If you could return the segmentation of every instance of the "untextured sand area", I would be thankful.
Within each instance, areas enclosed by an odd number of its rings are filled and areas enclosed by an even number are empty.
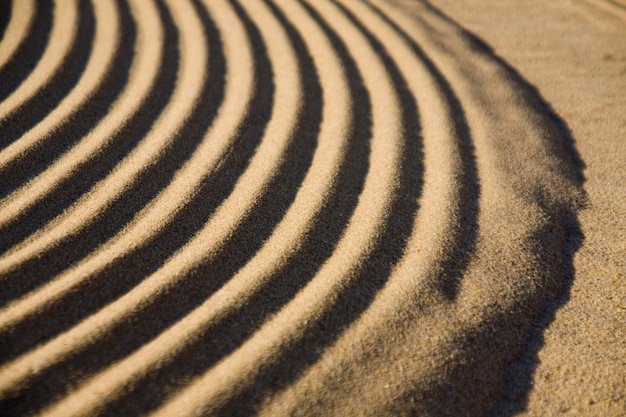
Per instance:
[[[626,416],[626,3],[620,0],[271,0],[0,0],[0,415],[108,416],[112,415],[475,416],[549,415]]]

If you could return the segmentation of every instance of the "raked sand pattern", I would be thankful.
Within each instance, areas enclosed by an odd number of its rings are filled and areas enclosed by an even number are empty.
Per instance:
[[[502,396],[507,367],[523,348],[532,322],[546,303],[557,300],[572,276],[572,259],[581,242],[577,213],[586,206],[581,162],[565,124],[533,87],[487,46],[426,1],[338,0],[127,0],[23,0],[2,3],[0,57],[0,415],[84,416],[101,415],[486,415]]]

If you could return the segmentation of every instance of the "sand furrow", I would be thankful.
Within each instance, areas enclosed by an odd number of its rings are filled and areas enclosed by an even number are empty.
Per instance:
[[[142,236],[150,233],[145,227],[151,223],[159,224],[159,222],[155,222],[154,216],[160,221],[163,215],[162,211],[173,210],[180,201],[167,195],[167,193],[176,195],[183,187],[189,189],[188,194],[192,191],[196,182],[200,179],[194,178],[198,173],[203,174],[202,170],[198,171],[198,164],[207,164],[211,167],[211,160],[217,160],[220,156],[219,152],[216,159],[215,149],[210,146],[215,146],[215,142],[219,140],[223,143],[221,153],[225,151],[225,146],[228,145],[228,136],[222,136],[225,129],[228,133],[228,128],[234,121],[235,126],[244,114],[237,114],[240,110],[237,105],[240,104],[241,97],[237,92],[246,85],[245,78],[251,79],[250,69],[245,57],[243,57],[243,62],[237,62],[236,58],[232,64],[237,67],[241,74],[233,80],[231,95],[228,105],[225,106],[223,118],[216,121],[214,133],[209,135],[205,144],[194,156],[190,161],[188,170],[182,169],[178,180],[174,180],[171,189],[165,191],[165,197],[154,203],[151,207],[157,209],[152,211],[152,219],[149,214],[140,219],[136,225],[135,230],[131,228],[126,240],[127,241],[117,245],[113,244],[109,251],[104,251],[105,255],[109,255],[128,249],[127,244],[129,241],[128,236],[138,238],[141,242]],[[135,303],[134,300],[146,298],[167,288],[168,284],[167,280],[172,280],[172,274],[162,273],[147,282],[135,291],[115,304],[93,319],[71,333],[71,339],[87,341],[85,331],[92,333],[102,327],[110,326],[115,323],[109,315],[111,311],[117,311],[118,319],[125,317],[130,311],[120,315],[118,309],[127,310],[139,307],[142,303]],[[294,113],[287,111],[279,115],[273,124],[271,121],[267,129],[267,135],[269,139],[263,141],[265,146],[262,145],[254,159],[257,162],[251,162],[251,172],[244,173],[244,176],[254,181],[264,177],[257,174],[264,169],[273,168],[273,165],[266,165],[268,160],[280,158],[280,153],[276,153],[274,148],[276,136],[288,139],[292,129],[281,129],[281,127],[276,127],[272,128],[272,124],[276,126],[280,126],[280,122],[286,118],[288,120],[293,118]],[[298,98],[298,93],[297,83],[295,88],[286,83],[284,88],[278,88],[276,108],[294,108],[294,99]],[[69,346],[66,339],[58,339],[56,344],[53,342],[49,348],[34,353],[43,355],[47,358],[58,354],[59,347],[63,350],[64,346]],[[76,280],[71,278],[63,280],[59,287],[64,287]],[[234,193],[234,198],[230,198],[230,205],[233,206],[233,200],[237,202],[241,201],[241,196]],[[104,318],[106,322],[105,325],[97,326],[93,326],[94,322],[102,321]],[[227,210],[222,209],[222,216],[234,214],[227,208]],[[231,55],[239,46],[231,43],[230,48]],[[277,68],[285,58],[278,58],[274,56],[277,61]],[[108,258],[96,256],[96,261]],[[198,243],[195,244],[196,250],[200,249]],[[265,174],[265,182],[269,179]],[[254,203],[253,199],[247,205]],[[239,209],[245,213],[246,210],[244,206],[244,210]],[[293,66],[286,66],[287,69]],[[86,266],[90,266],[88,261]],[[169,286],[173,283],[169,281]],[[240,79],[243,75],[244,80]],[[207,231],[203,232],[206,236]],[[272,156],[273,153],[273,158],[267,158]],[[266,144],[270,141],[270,145]]]
[[[6,125],[6,120],[20,110],[28,101],[33,99],[40,90],[46,86],[63,67],[64,61],[70,53],[76,42],[80,16],[78,1],[63,0],[55,4],[54,10],[53,23],[45,51],[28,77],[7,97],[0,104],[0,121]],[[3,147],[7,145],[3,137]]]
[[[206,73],[205,63],[207,58],[206,45],[191,42],[195,38],[202,39],[202,26],[184,25],[181,31],[181,42],[182,62],[178,81],[172,98],[150,131],[132,151],[129,155],[119,162],[108,176],[99,182],[88,192],[67,210],[24,242],[14,248],[0,263],[0,269],[4,274],[31,257],[40,255],[42,251],[51,249],[61,241],[78,233],[96,219],[127,188],[131,187],[138,176],[162,156],[175,141],[177,132],[183,125],[199,98]]]
[[[263,373],[264,369],[274,363],[302,339],[307,330],[332,310],[333,305],[357,274],[359,269],[371,252],[384,229],[389,206],[393,203],[402,147],[402,128],[399,99],[383,63],[360,32],[329,4],[309,6],[318,10],[350,47],[349,49],[362,73],[367,88],[378,93],[378,100],[372,103],[372,138],[370,158],[370,168],[357,206],[343,235],[331,257],[326,261],[311,282],[247,341],[239,348],[195,381],[156,413],[165,416],[175,411],[183,415],[214,412],[225,406],[237,407],[238,396]]]
[[[520,394],[514,368],[531,355],[526,339],[547,327],[532,322],[565,303],[575,273],[573,257],[582,240],[576,213],[585,205],[581,164],[567,126],[534,87],[492,49],[425,0],[14,0],[0,8],[0,106],[0,415],[123,415],[495,415],[532,390],[533,367]],[[536,13],[572,5],[556,25],[591,19],[608,33],[618,32],[626,7],[619,0],[583,0],[515,6]],[[600,56],[618,81],[620,57],[612,52]]]
[[[11,14],[8,26],[5,30],[0,45],[0,73],[9,60],[11,60],[18,51],[24,44],[35,20],[36,10],[36,5],[34,0],[26,0],[12,5]]]
[[[455,31],[455,27],[431,9],[415,8],[428,24],[415,26],[405,13],[376,2],[425,49],[449,80],[468,116],[468,122],[474,139],[481,192],[478,233],[493,240],[479,239],[476,251],[454,297],[454,304],[449,305],[423,291],[415,293],[415,257],[419,252],[410,251],[371,307],[356,325],[301,380],[298,386],[293,387],[268,408],[268,414],[298,414],[301,408],[312,414],[326,413],[347,415],[367,410],[366,415],[393,415],[409,409],[422,414],[437,415],[453,410],[458,413],[483,414],[498,392],[496,381],[503,377],[493,370],[510,357],[512,350],[519,349],[519,327],[527,325],[524,318],[555,290],[555,279],[561,272],[558,267],[550,271],[545,271],[551,253],[561,246],[562,213],[557,208],[554,218],[535,214],[515,221],[509,216],[504,223],[497,224],[498,214],[487,212],[497,206],[500,217],[507,212],[497,198],[514,198],[515,194],[502,183],[515,177],[501,171],[494,175],[494,171],[504,167],[489,166],[498,147],[493,145],[487,126],[501,116],[478,114],[471,111],[485,106],[471,105],[471,101],[484,99],[485,89],[466,90],[470,86],[485,86],[485,82],[477,82],[476,77],[487,76],[492,80],[498,63],[482,51],[469,48],[445,50],[454,43],[455,36],[444,36],[433,29]],[[506,97],[525,88],[509,76],[501,76],[498,88],[487,93],[500,111],[525,113],[525,117],[518,116],[515,134],[538,135],[535,143],[545,152],[546,130],[553,133],[553,140],[560,140],[554,128],[537,132],[536,126],[551,123],[544,110],[540,112],[536,98],[529,95],[512,101]],[[570,204],[577,194],[571,186],[573,173],[563,166],[566,156],[555,152],[548,156],[555,159],[545,167],[562,166],[561,178],[541,191],[549,192],[565,186],[564,200],[552,204]],[[494,264],[485,262],[494,252],[498,253],[496,262],[503,262],[506,279],[500,279],[488,271]],[[499,332],[510,334],[509,345],[500,346],[499,356],[488,349]],[[534,157],[523,162],[533,167],[521,175],[531,176],[543,165]],[[390,328],[397,339],[391,344],[382,343]],[[476,53],[477,68],[467,69],[468,62],[473,62],[466,53]],[[541,179],[529,177],[525,187],[551,177],[544,172]],[[536,239],[541,230],[554,236],[554,241]],[[503,299],[488,299],[500,286],[499,293],[511,294]],[[506,245],[513,246],[514,261],[506,260]],[[495,227],[501,232],[507,227],[513,229],[502,234],[503,240],[495,240]],[[523,240],[523,248],[508,240],[516,235]],[[525,201],[528,206],[539,203],[544,208],[545,201]],[[470,385],[462,376],[474,375]],[[341,397],[332,395],[333,388],[343,393]],[[524,262],[522,272],[514,263]],[[469,392],[469,396],[454,396],[460,392]],[[533,138],[524,144],[532,149]],[[499,140],[506,140],[508,134],[502,133]],[[524,205],[516,202],[515,212]],[[438,375],[449,375],[441,381]],[[450,61],[443,63],[442,54]],[[496,166],[503,160],[500,154]],[[458,60],[458,66],[449,62]]]
[[[137,215],[135,220],[121,233],[113,238],[91,256],[24,299],[10,305],[2,319],[2,326],[5,330],[14,326],[16,320],[27,320],[32,314],[38,314],[45,305],[53,303],[82,282],[93,277],[120,258],[132,256],[132,247],[138,247],[155,238],[159,232],[188,202],[203,181],[209,181],[212,173],[225,158],[249,108],[253,90],[252,58],[250,52],[242,53],[242,47],[246,42],[245,32],[243,28],[238,31],[232,29],[224,30],[237,22],[232,16],[222,16],[223,12],[216,15],[223,19],[218,21],[218,25],[225,34],[223,40],[227,58],[231,56],[224,104],[218,111],[218,116],[198,148],[176,175],[170,185],[158,195],[154,201]],[[167,283],[146,285],[147,281],[136,292],[143,293],[143,298],[148,299]],[[114,325],[113,317],[107,312],[111,309],[101,312],[101,316],[107,316],[108,325]],[[130,312],[119,308],[117,313],[119,321]],[[126,308],[136,307],[142,303],[125,303]],[[75,331],[77,341],[86,337]],[[82,326],[91,330],[103,326]]]
[[[50,131],[56,130],[58,124],[65,123],[67,119],[90,99],[103,80],[112,62],[115,52],[118,47],[120,23],[114,1],[100,2],[94,4],[95,19],[97,23],[95,37],[90,57],[83,74],[78,82],[55,109],[40,122],[19,139],[0,152],[0,178],[15,175],[6,169],[15,159],[33,158],[32,152],[44,145],[44,140]],[[3,213],[0,223],[0,229],[5,227],[8,221],[28,208],[30,204],[37,200],[41,192],[48,192],[53,184],[58,181],[58,177],[50,179],[46,178],[38,184],[36,180],[16,193],[9,196],[7,204],[6,199],[0,201]],[[76,157],[80,158],[80,155],[72,155],[72,159]]]

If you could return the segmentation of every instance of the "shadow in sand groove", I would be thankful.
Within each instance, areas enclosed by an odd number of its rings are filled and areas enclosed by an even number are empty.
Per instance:
[[[70,326],[127,291],[139,282],[144,277],[163,263],[166,258],[196,232],[205,219],[192,211],[182,212],[177,221],[165,227],[161,234],[156,236],[155,241],[160,237],[167,240],[155,242],[128,252],[120,262],[114,263],[98,274],[94,274],[75,291],[44,308],[45,312],[22,322],[14,331],[22,335],[18,343],[8,344],[0,343],[0,346],[12,346],[11,351],[2,353],[9,357],[35,344],[40,343],[51,336]],[[30,269],[20,269],[14,274],[32,274],[40,280],[46,280],[51,278],[74,261],[87,254],[103,242],[105,238],[118,231],[125,224],[116,222],[115,217],[125,214],[124,218],[132,216],[143,207],[138,203],[130,204],[127,199],[120,199],[123,209],[109,210],[111,218],[106,217],[75,237],[52,249],[43,256],[33,261]],[[174,166],[182,163],[202,137],[214,114],[222,93],[221,83],[217,83],[217,88],[207,84],[204,94],[192,116],[188,119],[188,123],[180,132],[180,142],[187,141],[189,145],[179,145],[183,150],[182,154],[172,158]],[[215,45],[211,45],[212,59],[208,64],[215,79],[223,78],[224,70],[223,58],[218,47],[220,39],[208,17],[200,14],[208,31],[207,38],[212,39]],[[74,259],[65,259],[61,262],[46,259],[53,258],[66,245],[70,247],[87,247],[84,251],[76,251]],[[163,182],[157,181],[149,193],[148,197],[159,192],[168,177]],[[170,175],[175,171],[176,166],[163,169],[164,165],[156,164],[156,170],[164,170]],[[166,40],[172,44],[171,50],[173,53],[178,37],[174,36]],[[173,227],[179,224],[181,215],[187,222],[187,230],[183,227]],[[57,317],[53,325],[42,325],[51,317]],[[21,279],[19,291],[25,291],[26,284]],[[173,21],[163,25],[174,31]],[[167,81],[172,88],[175,82],[173,77]],[[160,8],[164,18],[168,16],[165,8]],[[94,243],[92,233],[99,237]],[[82,297],[86,293],[93,294],[88,298]],[[177,53],[165,57],[177,58]],[[146,199],[138,199],[145,204]],[[198,208],[194,206],[188,209]]]
[[[21,136],[54,109],[58,104],[73,88],[85,69],[93,43],[95,34],[95,18],[92,3],[81,1],[78,6],[78,19],[75,38],[68,54],[54,75],[47,80],[40,90],[6,118],[0,122],[2,133],[0,137],[0,149],[3,149]],[[6,84],[16,86],[10,81],[16,79],[15,73],[20,74],[17,78],[22,78],[23,68],[18,66],[25,64],[18,55],[15,60],[7,64],[0,73],[0,77],[6,74]],[[28,52],[28,62],[35,66],[37,62],[33,57],[40,47],[39,42],[45,40],[47,45],[49,38],[47,33],[43,40],[39,35],[34,38],[33,52]],[[48,6],[42,5],[42,18],[49,13]],[[34,33],[39,33],[38,27],[33,26]],[[39,23],[39,11],[37,16],[35,24]],[[30,50],[31,46],[26,46],[22,49]],[[0,78],[4,81],[0,85],[5,85],[5,78]],[[39,10],[39,4],[48,2],[37,2]],[[55,24],[63,24],[61,21]]]
[[[13,9],[11,0],[2,0],[0,3],[0,42],[4,40],[5,33],[8,25],[11,19],[12,11]],[[1,95],[0,98],[1,101]]]
[[[29,32],[16,53],[11,58],[0,70],[0,79],[3,81],[0,84],[0,102],[9,96],[33,70],[47,46],[52,25],[53,13],[52,14],[53,3],[48,1],[37,2],[34,19]],[[15,9],[13,9],[11,0],[1,0],[0,16],[6,19],[7,23],[11,18],[10,13]],[[6,146],[7,142],[3,141],[0,144],[0,149]]]
[[[561,257],[562,267],[561,288],[555,288],[554,297],[546,301],[539,314],[531,323],[528,337],[516,359],[508,365],[500,398],[493,407],[490,413],[491,416],[514,416],[526,409],[530,393],[533,386],[533,378],[539,363],[539,352],[545,344],[545,331],[555,319],[558,310],[568,302],[575,275],[573,264],[574,255],[582,245],[584,237],[575,215],[571,212],[564,215],[563,224],[566,236]]]
[[[375,295],[387,281],[392,268],[400,258],[412,228],[418,207],[417,202],[421,193],[423,178],[423,165],[422,144],[416,103],[398,69],[381,44],[342,6],[338,5],[341,10],[364,36],[380,57],[397,91],[401,104],[405,146],[399,181],[400,187],[390,208],[390,213],[382,234],[378,239],[370,255],[358,269],[354,277],[333,303],[332,307],[321,317],[316,319],[306,331],[304,336],[285,346],[279,354],[279,358],[263,368],[260,375],[221,406],[218,415],[253,414],[263,399],[291,383],[307,368],[318,360],[326,348],[332,344],[370,305]],[[354,68],[348,49],[318,13],[307,5],[303,4],[313,19],[321,26],[348,68]]]
[[[450,240],[453,244],[452,250],[440,260],[441,271],[434,285],[448,300],[453,300],[457,295],[461,278],[469,264],[470,258],[475,249],[479,226],[478,226],[480,187],[476,164],[475,148],[472,142],[471,134],[462,105],[449,83],[422,49],[402,29],[377,7],[369,2],[365,4],[388,25],[409,45],[413,53],[420,58],[437,84],[451,109],[454,116],[454,132],[459,144],[463,176],[457,179],[460,197],[460,214],[457,220],[459,224]]]
[[[582,246],[585,238],[576,212],[587,205],[587,196],[584,192],[582,201],[578,202],[579,206],[573,208],[563,207],[559,223],[554,238],[556,247],[562,250],[551,255],[546,254],[545,265],[559,265],[552,273],[553,286],[549,287],[541,310],[531,323],[526,340],[515,360],[508,365],[501,395],[491,410],[490,416],[513,416],[526,409],[530,393],[533,387],[533,377],[539,362],[538,355],[545,342],[544,333],[554,320],[559,309],[569,302],[571,289],[575,278],[574,257],[576,253]],[[584,171],[586,166],[575,145],[575,140],[566,121],[559,116],[549,103],[545,101],[537,89],[505,61],[494,55],[501,65],[507,68],[511,76],[518,84],[522,85],[527,97],[532,104],[543,113],[549,116],[557,132],[553,136],[559,139],[552,145],[561,149],[564,162],[570,165],[572,175],[581,189],[585,181]],[[479,40],[487,48],[492,49],[483,42]]]
[[[536,111],[549,119],[551,141],[545,145],[556,154],[564,166],[564,171],[582,191],[581,201],[574,202],[573,206],[556,207],[554,226],[540,232],[542,236],[534,236],[543,242],[546,250],[540,254],[542,265],[550,266],[545,279],[545,290],[539,312],[528,326],[526,339],[516,357],[507,367],[500,396],[491,410],[490,416],[512,416],[525,410],[533,382],[533,376],[539,363],[538,355],[540,350],[545,344],[544,333],[556,317],[557,311],[568,302],[575,277],[574,256],[583,244],[584,237],[578,218],[577,211],[585,207],[587,197],[582,187],[585,181],[584,171],[586,166],[575,145],[575,140],[567,124],[541,95],[537,88],[532,85],[515,69],[507,62],[496,54],[491,46],[473,34],[463,30],[464,34],[475,47],[485,52],[500,66],[505,69],[511,81],[523,95],[526,102]],[[439,16],[455,26],[455,22],[433,6],[429,6]]]
[[[80,107],[75,109],[72,115],[46,134],[46,136],[34,146],[24,149],[20,156],[4,166],[0,174],[1,182],[0,197],[4,197],[34,178],[44,170],[54,164],[55,160],[85,136],[110,110],[111,105],[128,84],[128,74],[135,51],[136,33],[127,4],[122,1],[118,0],[118,6],[120,22],[119,46],[105,75],[91,96]],[[44,207],[49,207],[46,211],[51,214],[54,212],[50,206],[59,206],[61,201],[69,200],[71,194],[78,196],[87,190],[72,186],[64,186],[76,175],[65,179],[61,183],[56,185],[56,189],[64,188],[64,196],[49,197],[39,202],[39,211]],[[32,208],[21,214],[21,218],[30,217],[37,212],[37,208]],[[101,40],[96,39],[95,42],[110,42],[106,39]],[[19,237],[21,235],[16,233],[11,236]],[[89,52],[93,50],[92,44]]]
[[[138,210],[154,197],[171,178],[177,168],[186,158],[197,142],[188,138],[178,138],[175,150],[143,171],[134,185],[115,197],[113,203],[79,233],[65,238],[60,242],[26,261],[0,279],[0,306],[40,286],[72,264],[86,256],[116,233],[131,220]],[[65,187],[58,187],[27,212],[28,216],[18,218],[17,222],[9,225],[0,232],[8,237],[1,247],[5,251],[10,248],[9,244],[15,244],[44,225],[91,188],[95,183],[108,175],[119,161],[130,152],[145,135],[168,102],[174,89],[178,67],[177,30],[164,5],[159,0],[157,4],[165,31],[163,63],[156,84],[160,88],[154,88],[139,112],[111,141],[109,146],[62,183]]]

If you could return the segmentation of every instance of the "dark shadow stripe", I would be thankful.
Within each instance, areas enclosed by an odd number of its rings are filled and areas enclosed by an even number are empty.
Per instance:
[[[368,7],[382,19],[403,39],[410,45],[412,51],[425,65],[428,71],[435,80],[452,111],[454,123],[454,134],[458,140],[463,176],[457,179],[460,190],[460,206],[458,210],[460,216],[457,221],[460,225],[455,229],[451,240],[454,244],[441,261],[442,272],[434,284],[437,289],[450,300],[456,298],[461,279],[468,266],[471,254],[475,251],[476,242],[478,234],[478,223],[480,196],[480,187],[476,163],[476,152],[472,141],[470,129],[463,109],[459,100],[449,83],[430,59],[424,52],[404,31],[385,15],[382,11],[372,4],[365,2]]]
[[[235,311],[215,326],[205,329],[205,333],[177,353],[175,360],[152,372],[138,384],[124,397],[110,405],[102,414],[122,415],[153,410],[163,403],[186,382],[203,373],[221,359],[236,349],[272,314],[292,298],[294,294],[308,282],[323,263],[332,253],[358,201],[369,165],[368,156],[370,149],[368,140],[371,134],[370,98],[363,85],[361,77],[345,47],[324,23],[320,21],[347,69],[352,98],[355,105],[347,158],[341,168],[338,183],[326,205],[317,217],[317,221],[299,251],[291,257],[283,269],[273,276],[271,281],[242,308]],[[303,41],[295,28],[275,5],[268,4],[276,17],[288,33],[297,51],[303,70],[303,78],[306,90],[319,89],[316,71]],[[166,304],[170,305],[188,303],[191,292],[186,290]],[[237,271],[230,270],[226,273],[218,270],[219,275],[226,276]],[[155,302],[155,313],[164,303]],[[322,100],[321,96],[307,98]]]
[[[578,219],[572,211],[564,210],[560,218],[553,222],[553,229],[544,231],[544,236],[537,236],[538,239],[551,241],[552,245],[547,245],[541,255],[541,265],[557,265],[559,269],[546,277],[544,291],[531,305],[530,313],[520,321],[519,317],[507,318],[502,321],[502,329],[496,337],[507,334],[513,342],[521,347],[517,353],[512,348],[506,360],[508,365],[500,367],[505,369],[504,375],[494,385],[501,384],[501,391],[496,394],[500,397],[495,400],[489,414],[491,416],[514,416],[526,410],[536,370],[540,363],[538,356],[546,342],[544,332],[556,318],[557,311],[568,302],[575,275],[574,255],[582,246],[584,238]],[[516,339],[511,336],[510,325],[513,321],[519,331],[523,331]]]
[[[552,207],[543,202],[545,211],[553,213],[551,222],[535,234],[527,245],[535,245],[538,264],[558,266],[544,271],[543,289],[532,298],[521,300],[516,309],[502,316],[493,318],[472,333],[470,345],[466,343],[465,348],[473,350],[466,356],[472,360],[451,370],[447,383],[432,386],[430,390],[418,394],[428,399],[423,412],[438,414],[444,412],[441,405],[445,403],[445,413],[451,413],[451,404],[456,404],[458,413],[469,413],[468,405],[477,406],[476,410],[480,415],[488,411],[491,403],[490,416],[511,416],[525,410],[532,385],[533,375],[539,363],[537,355],[544,342],[543,333],[553,320],[559,308],[569,300],[569,294],[574,277],[573,256],[585,240],[575,211],[581,207],[564,207],[562,203]],[[531,108],[543,115],[547,130],[553,133],[550,140],[545,142],[546,147],[561,159],[563,175],[580,186],[585,182],[584,172],[585,164],[577,150],[569,128],[535,88],[518,73],[509,63],[498,57],[489,45],[461,27],[457,23],[429,4],[435,14],[450,24],[460,28],[475,52],[485,55],[507,71],[507,75]],[[466,390],[467,375],[481,376],[482,382],[474,384],[473,392]],[[418,393],[409,391],[402,399],[398,399],[398,404],[414,403]],[[502,346],[501,355],[494,357],[493,350],[481,348],[497,342]],[[446,89],[460,110],[459,102],[447,84],[443,84]],[[451,296],[456,296],[458,284],[454,284]],[[465,269],[468,261],[462,256],[461,264]],[[505,375],[493,370],[504,369],[508,361]],[[515,346],[521,346],[521,351],[516,351]],[[483,402],[477,399],[483,395]],[[460,278],[462,271],[456,272]],[[510,323],[516,323],[513,329]]]
[[[405,139],[398,192],[390,208],[390,214],[370,256],[359,268],[344,290],[338,295],[331,308],[323,316],[311,321],[303,337],[285,346],[277,358],[266,366],[254,380],[210,411],[216,415],[251,415],[258,411],[259,405],[267,398],[295,381],[306,369],[319,360],[324,351],[335,342],[348,326],[354,322],[369,306],[377,293],[388,280],[392,267],[400,260],[413,226],[423,183],[423,158],[422,141],[416,103],[396,65],[387,53],[382,44],[343,6],[335,3],[357,29],[363,34],[382,61],[399,95]],[[312,17],[326,28],[327,33],[332,31],[315,11],[305,5]]]
[[[192,203],[181,212],[166,230],[146,246],[92,279],[76,291],[76,296],[71,295],[53,308],[53,312],[45,312],[33,322],[19,328],[20,333],[29,332],[29,328],[35,327],[37,331],[31,333],[31,339],[39,340],[50,337],[109,302],[113,301],[159,267],[178,248],[188,241],[202,225],[223,199],[227,197],[241,173],[247,166],[263,134],[271,113],[274,96],[274,82],[269,62],[259,33],[238,6],[237,11],[244,24],[253,45],[253,55],[258,69],[252,109],[235,141],[236,145],[215,182],[205,181]],[[216,288],[198,277],[196,272],[182,281],[177,298],[169,303],[160,296],[151,304],[146,306],[131,323],[122,323],[98,343],[80,352],[68,363],[57,364],[32,380],[28,391],[24,390],[6,404],[8,408],[17,410],[41,408],[54,397],[71,389],[74,381],[83,379],[128,354],[164,330],[168,325],[177,320],[205,298],[203,294]],[[206,11],[198,10],[207,30],[212,52],[221,51],[221,41]],[[229,246],[226,256],[242,244],[241,238]],[[68,306],[74,306],[73,317],[62,317]],[[63,322],[50,327],[51,321],[42,315],[55,317]],[[146,327],[135,330],[132,325],[138,321],[146,321]],[[164,312],[164,305],[176,306],[182,300],[180,311],[175,308]],[[219,78],[209,77],[216,87],[225,84]],[[239,267],[230,265],[228,277]],[[85,301],[85,294],[90,294],[90,299]],[[119,280],[120,276],[126,277],[125,281]],[[153,320],[160,316],[164,320]],[[23,346],[16,353],[27,348]],[[46,331],[42,332],[44,324]]]
[[[5,148],[19,138],[56,107],[77,83],[84,71],[92,48],[95,34],[95,20],[92,4],[88,1],[84,0],[79,2],[78,11],[78,25],[75,38],[67,55],[54,75],[29,99],[4,120],[0,120],[0,150]],[[7,95],[19,86],[13,81],[17,78],[26,79],[21,75],[28,71],[27,64],[36,65],[36,61],[32,58],[21,60],[19,55],[11,64],[4,67],[0,76],[3,81],[0,85],[11,85],[12,89],[3,93]],[[33,50],[38,51],[40,39],[38,35],[34,40]],[[42,3],[47,2],[36,2],[43,7],[42,13],[50,13]],[[34,26],[33,34],[38,34],[38,26]],[[49,41],[49,32],[46,32],[45,43]],[[0,178],[0,184],[4,184],[8,179]],[[39,11],[34,25],[39,24]],[[30,45],[25,44],[24,49],[31,49]],[[25,66],[18,68],[17,63]],[[12,73],[18,73],[17,77]],[[63,25],[63,21],[58,23]],[[6,79],[4,74],[6,70]],[[40,54],[37,59],[41,58]]]
[[[53,6],[51,1],[40,1],[36,3],[35,17],[29,33],[13,56],[0,70],[0,102],[8,97],[30,74],[43,54],[45,49],[48,44],[52,26],[53,12]],[[1,0],[2,8],[0,11],[6,19],[11,19],[10,13],[12,0]],[[6,146],[4,140],[0,138],[0,149]]]
[[[12,13],[13,9],[11,0],[0,0],[0,42],[5,41],[4,36],[9,24],[11,19],[13,18]],[[0,74],[1,76],[1,69]]]
[[[31,147],[0,171],[1,184],[0,189],[0,198],[6,196],[38,175],[53,164],[55,160],[77,143],[105,117],[113,103],[118,97],[128,82],[129,71],[135,51],[136,35],[135,27],[130,15],[130,10],[125,2],[118,0],[117,4],[120,20],[120,36],[119,47],[112,58],[111,65],[100,84],[96,88],[92,95],[67,119],[55,126],[54,130],[47,132],[46,137],[35,146]],[[32,220],[32,215],[45,206],[50,214],[51,208],[58,204],[59,198],[44,198],[33,207],[20,214],[21,220],[28,219]],[[67,200],[67,189],[71,189],[76,195],[80,190],[71,186],[72,175],[55,185],[56,190],[66,188],[63,192]],[[10,241],[0,245],[0,251],[23,235],[15,233]]]
[[[23,295],[47,281],[78,260],[86,256],[118,231],[153,197],[162,189],[162,182],[168,181],[177,167],[185,158],[195,143],[191,141],[185,142],[179,139],[173,147],[175,152],[171,152],[141,174],[134,186],[115,197],[112,205],[76,236],[70,236],[56,246],[48,248],[33,259],[27,260],[16,269],[0,278],[0,306]],[[112,141],[111,145],[92,160],[72,177],[72,181],[54,192],[45,200],[48,204],[41,207],[42,213],[33,213],[11,228],[0,231],[4,235],[12,238],[16,235],[25,237],[42,227],[50,220],[92,187],[99,180],[107,176],[124,157],[133,150],[139,141],[143,138],[168,102],[174,89],[178,67],[178,35],[170,16],[161,1],[157,2],[165,33],[165,46],[162,69],[157,80],[156,87],[145,102],[142,109]]]

